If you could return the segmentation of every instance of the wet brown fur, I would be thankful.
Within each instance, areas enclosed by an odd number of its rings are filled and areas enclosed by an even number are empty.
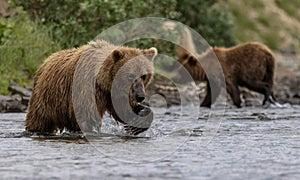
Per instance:
[[[271,95],[274,99],[272,90],[274,82],[275,59],[272,53],[265,45],[255,42],[250,42],[230,48],[225,48],[215,47],[208,50],[202,54],[195,57],[182,48],[177,47],[176,52],[180,63],[182,63],[187,70],[196,81],[207,81],[207,94],[201,106],[207,107],[211,107],[211,105],[215,100],[220,91],[220,84],[217,80],[213,78],[208,81],[206,72],[214,71],[214,66],[210,65],[211,59],[217,56],[223,71],[226,83],[226,88],[232,99],[235,106],[241,107],[240,91],[238,87],[241,86],[265,95],[263,105]],[[215,91],[216,96],[212,97],[212,90]],[[206,73],[203,69],[204,65],[205,67]]]
[[[75,94],[76,103],[82,103],[82,107],[89,109],[96,109],[99,114],[100,119],[95,120],[98,125],[101,126],[101,118],[106,111],[115,118],[118,118],[111,101],[111,88],[113,80],[116,74],[121,67],[130,60],[137,62],[136,65],[129,69],[122,75],[127,77],[129,73],[136,74],[147,74],[146,78],[142,79],[138,78],[138,81],[141,81],[143,90],[148,84],[153,75],[153,67],[152,60],[157,53],[155,48],[143,50],[121,46],[121,47],[116,46],[104,41],[93,41],[86,45],[76,48],[60,51],[53,54],[45,60],[44,64],[39,68],[34,78],[34,84],[33,93],[29,103],[29,108],[25,123],[26,130],[30,132],[51,133],[66,129],[70,131],[81,131],[76,120],[72,99],[72,92],[73,88],[78,88],[73,83],[75,70],[81,58],[82,67],[77,71],[83,73],[83,77],[79,76],[79,82],[85,85],[82,90]],[[88,75],[96,78],[96,83],[89,86],[93,90],[84,90],[87,85]],[[89,101],[88,97],[96,98],[96,107],[90,107]],[[106,59],[102,60],[98,56],[104,54]],[[130,97],[130,104],[134,105],[135,102]],[[88,96],[90,92],[94,92],[95,96]],[[138,59],[131,59],[137,56],[142,56]],[[147,53],[151,57],[146,57]],[[129,92],[125,92],[127,96]],[[89,117],[82,117],[88,119]]]

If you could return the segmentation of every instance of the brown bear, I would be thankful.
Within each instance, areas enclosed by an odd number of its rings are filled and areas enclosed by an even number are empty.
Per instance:
[[[144,50],[122,46],[116,46],[102,40],[97,40],[77,48],[70,49],[57,52],[48,57],[38,70],[34,78],[34,83],[33,92],[29,103],[28,112],[25,123],[26,130],[30,132],[45,133],[54,133],[65,129],[74,132],[89,132],[99,128],[101,124],[102,117],[106,111],[118,122],[124,124],[125,129],[128,133],[136,135],[148,129],[150,126],[152,119],[150,121],[152,111],[141,103],[145,100],[145,87],[149,84],[154,72],[152,61],[157,54],[156,48],[152,48]],[[142,118],[136,118],[128,115],[132,111],[138,116],[147,116],[147,125],[142,127],[138,126],[131,122],[142,123],[136,120],[146,120]],[[112,92],[114,83],[117,90],[114,94],[116,101],[113,102]],[[124,83],[129,86],[125,88]]]
[[[186,50],[180,47],[176,47],[176,53],[178,60],[189,73],[195,81],[207,81],[207,92],[206,96],[201,104],[204,107],[211,107],[211,104],[216,100],[217,96],[220,92],[221,83],[219,79],[213,78],[218,76],[216,72],[218,65],[212,65],[212,58],[217,58],[223,71],[226,85],[226,89],[232,99],[235,106],[241,107],[241,102],[239,86],[244,87],[262,94],[264,95],[263,106],[268,101],[274,104],[275,100],[272,89],[274,82],[274,77],[275,59],[272,53],[265,45],[255,42],[251,42],[228,48],[214,47],[209,49],[203,53],[197,56],[193,55]],[[212,89],[216,93],[212,97]],[[210,74],[209,81],[207,74]],[[178,80],[178,77],[174,78]]]

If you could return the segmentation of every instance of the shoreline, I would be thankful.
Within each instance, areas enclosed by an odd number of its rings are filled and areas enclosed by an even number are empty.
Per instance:
[[[286,55],[275,53],[277,64],[275,72],[275,77],[274,94],[277,99],[279,103],[289,103],[292,105],[300,105],[300,57],[292,55]],[[9,113],[26,112],[27,110],[29,100],[32,93],[32,87],[24,87],[17,84],[13,82],[11,82],[8,88],[9,92],[9,96],[0,95],[0,113]],[[158,77],[154,79],[146,90],[148,96],[151,96],[157,94],[163,97],[165,99],[157,98],[151,98],[151,103],[156,106],[162,106],[167,103],[167,106],[178,105],[182,104],[180,100],[180,95],[177,88],[171,85],[171,81],[165,78]],[[241,95],[244,103],[243,104],[244,107],[261,106],[261,104],[263,97],[262,95],[244,88],[241,88]],[[200,96],[201,97],[200,102],[205,95],[205,83],[200,83],[199,85],[191,84],[185,85],[183,88],[187,95],[185,101],[189,101],[194,100]],[[227,104],[231,104],[231,101],[226,92],[222,92],[217,100],[220,99],[223,101],[227,99]]]

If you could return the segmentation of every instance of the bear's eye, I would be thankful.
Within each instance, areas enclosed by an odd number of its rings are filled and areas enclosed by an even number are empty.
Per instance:
[[[188,54],[184,54],[182,57],[183,60],[188,59],[189,55]]]
[[[128,77],[128,80],[132,82],[135,80],[135,75],[134,74],[130,74]]]
[[[189,56],[188,63],[191,65],[195,65],[197,63],[197,59],[196,59],[191,56],[190,58]]]
[[[142,80],[146,80],[146,75],[142,75],[141,78]]]

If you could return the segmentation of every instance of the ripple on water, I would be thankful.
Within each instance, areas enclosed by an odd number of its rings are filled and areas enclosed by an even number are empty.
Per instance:
[[[264,179],[277,178],[295,178],[300,177],[299,169],[300,165],[300,120],[300,110],[299,106],[288,108],[271,108],[267,109],[259,108],[225,109],[200,109],[199,118],[190,118],[189,108],[172,107],[168,109],[157,109],[154,122],[149,130],[136,137],[128,136],[122,127],[106,116],[101,127],[101,134],[94,136],[89,136],[88,140],[80,134],[64,132],[65,133],[46,136],[41,136],[24,132],[24,124],[25,114],[0,114],[0,141],[1,145],[0,158],[0,173],[2,178],[10,179],[17,178],[25,179],[36,178],[40,179],[51,178],[80,179],[84,178],[119,179],[123,177],[137,178],[153,178],[164,179],[168,177],[189,179],[203,177],[219,179],[224,178],[260,178]]]

